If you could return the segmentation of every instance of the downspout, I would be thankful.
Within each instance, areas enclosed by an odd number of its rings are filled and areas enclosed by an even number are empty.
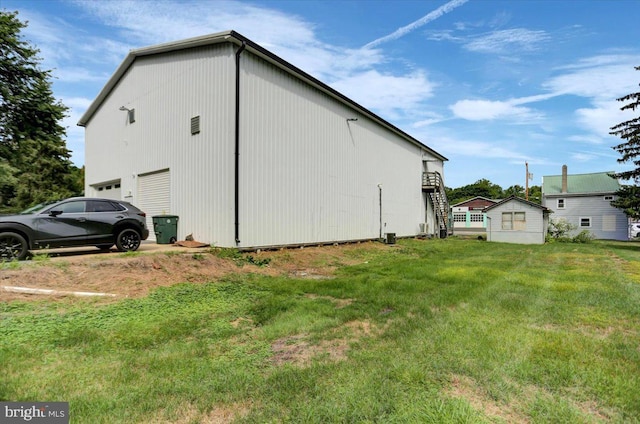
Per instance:
[[[235,55],[235,124],[235,194],[234,192],[235,200],[234,204],[235,210],[235,241],[236,245],[240,245],[239,230],[239,187],[240,143],[240,56],[246,47],[244,40]]]
[[[382,233],[383,229],[382,220],[382,184],[378,184],[379,194],[379,239],[383,240],[382,239]]]

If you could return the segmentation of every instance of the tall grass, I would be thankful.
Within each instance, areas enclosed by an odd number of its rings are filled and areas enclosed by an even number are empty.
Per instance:
[[[3,303],[0,307],[0,400],[70,401],[72,423],[191,422],[425,422],[639,422],[640,412],[640,292],[640,245],[614,242],[528,246],[448,239],[433,241],[406,240],[389,250],[353,252],[349,260],[358,264],[340,267],[334,279],[307,279],[238,275],[221,281],[160,288],[147,297],[99,307],[89,301],[70,302]]]

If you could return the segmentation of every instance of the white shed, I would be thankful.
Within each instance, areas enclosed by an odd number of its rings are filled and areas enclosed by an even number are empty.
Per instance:
[[[546,235],[548,228],[550,210],[545,207],[515,196],[512,196],[484,209],[487,216],[487,240],[490,241],[525,244],[544,244]]]
[[[382,238],[389,232],[399,237],[421,234],[446,235],[448,204],[444,193],[443,164],[448,159],[367,109],[234,31],[131,50],[77,124],[85,128],[85,193],[99,197],[105,184],[117,184],[122,198],[138,206],[149,215],[170,214],[179,216],[178,240],[191,233],[196,240],[219,246],[247,248],[311,244]]]

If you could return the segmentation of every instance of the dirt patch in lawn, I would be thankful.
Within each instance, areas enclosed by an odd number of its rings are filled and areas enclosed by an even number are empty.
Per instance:
[[[272,343],[272,354],[271,361],[274,365],[279,366],[286,364],[290,364],[294,366],[303,367],[308,366],[315,358],[321,358],[331,361],[341,361],[346,359],[350,344],[361,339],[372,335],[373,333],[377,334],[381,331],[369,321],[350,321],[339,327],[334,328],[331,332],[336,333],[344,334],[346,329],[346,334],[341,337],[332,338],[319,341],[318,343],[311,342],[306,334],[300,334],[279,339]]]
[[[338,267],[363,263],[368,254],[389,248],[384,244],[372,242],[253,252],[222,257],[216,249],[198,249],[193,251],[140,253],[135,255],[124,255],[116,253],[55,258],[21,263],[16,266],[4,264],[0,272],[0,301],[31,300],[68,298],[70,296],[16,293],[6,291],[5,287],[20,287],[55,290],[65,292],[90,292],[116,294],[115,298],[100,298],[98,302],[110,302],[127,297],[139,297],[147,295],[154,288],[184,282],[207,282],[216,280],[232,274],[252,273],[275,276],[282,275],[298,278],[331,278]]]

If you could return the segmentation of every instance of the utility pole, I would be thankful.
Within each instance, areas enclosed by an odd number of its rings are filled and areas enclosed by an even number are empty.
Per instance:
[[[529,198],[529,194],[528,196],[529,188],[529,184],[528,182],[530,179],[533,180],[533,174],[529,173],[528,166],[528,162],[525,162],[526,170],[525,189],[525,198],[528,202]]]

